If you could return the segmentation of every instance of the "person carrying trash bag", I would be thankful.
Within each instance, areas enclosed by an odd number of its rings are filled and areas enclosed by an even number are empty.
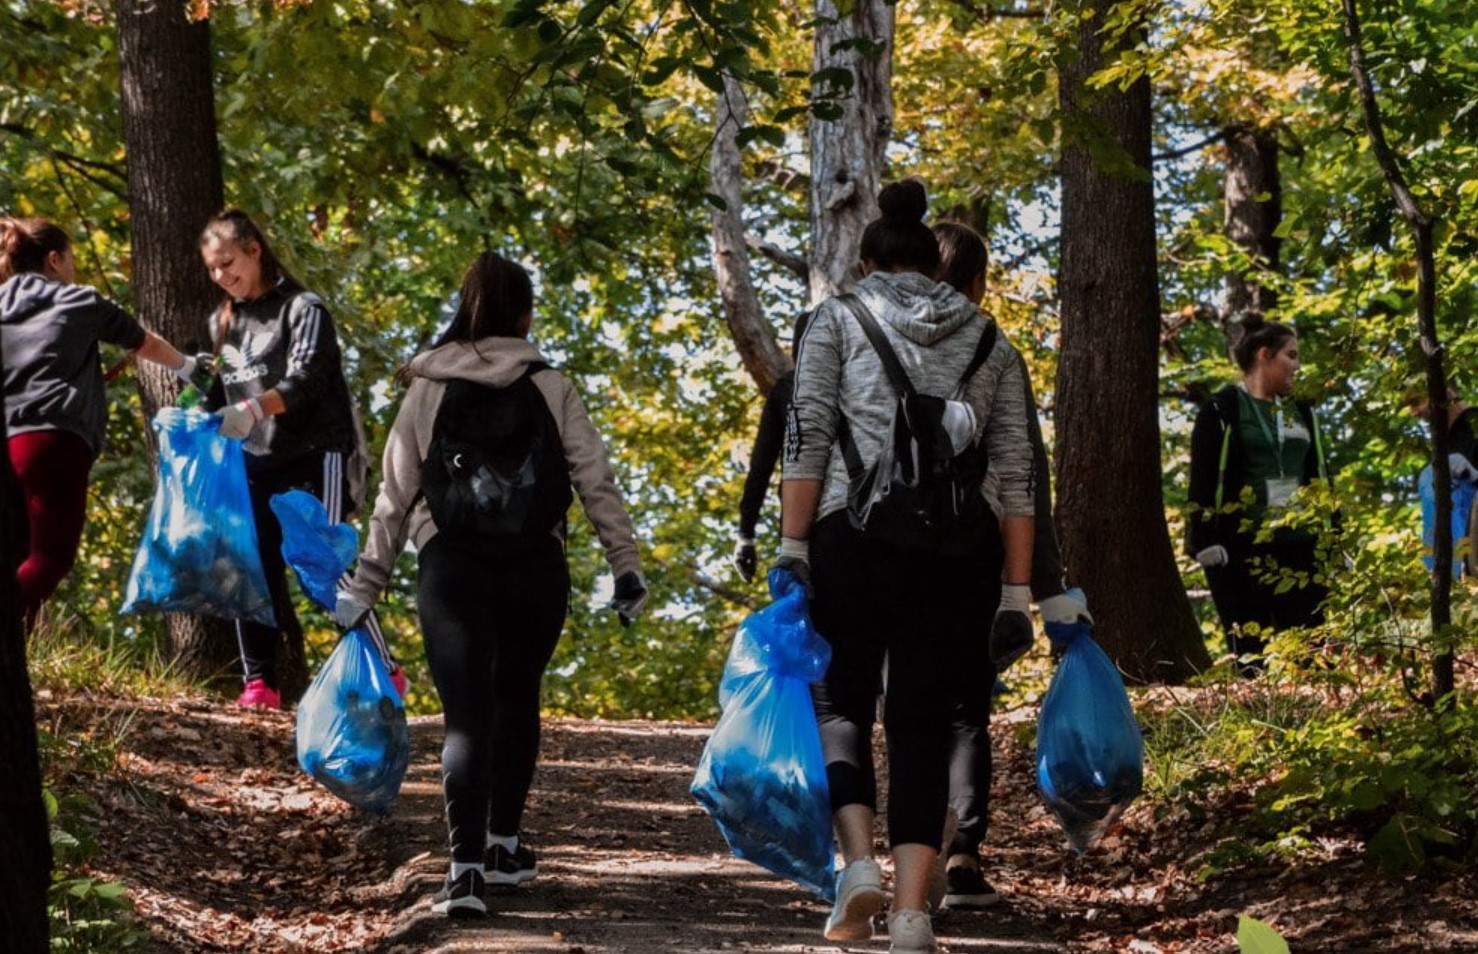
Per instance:
[[[1478,556],[1472,545],[1472,531],[1478,510],[1478,417],[1478,411],[1466,404],[1455,387],[1447,389],[1448,455],[1452,500],[1450,518],[1452,553],[1451,575],[1455,581],[1466,575],[1470,580],[1478,571]],[[1418,489],[1422,518],[1423,561],[1429,571],[1432,567],[1436,533],[1435,473],[1430,462],[1419,472]],[[1431,421],[1430,405],[1423,395],[1414,402],[1414,414],[1423,419]]]
[[[815,891],[828,901],[835,899],[835,867],[826,771],[809,686],[821,678],[831,659],[830,648],[810,623],[803,586],[790,574],[772,570],[770,581],[774,602],[748,617],[741,625],[729,654],[719,688],[722,714],[706,744],[690,791],[715,821],[734,854]]]
[[[943,847],[943,881],[935,889],[943,906],[951,910],[981,909],[999,902],[999,895],[982,873],[980,851],[986,833],[993,769],[988,724],[999,675],[990,659],[988,640],[981,638],[968,643],[956,663],[968,676],[962,697],[955,699],[949,804],[956,821],[949,843]],[[1053,517],[1049,464],[1027,366],[1018,351],[1027,429],[1034,460],[1034,536],[1029,589],[1045,624],[1092,622],[1082,590],[1064,586],[1064,573]],[[960,222],[944,221],[932,226],[941,254],[938,280],[951,286],[979,307],[986,291],[988,254],[984,239],[972,228]],[[988,474],[987,498],[997,509],[999,493]],[[981,619],[989,619],[995,608],[985,607]]]
[[[1038,787],[1047,805],[1058,819],[1074,851],[1084,852],[1112,825],[1143,788],[1143,740],[1122,679],[1115,665],[1094,641],[1089,621],[1070,623],[1049,622],[1044,625],[1050,641],[1062,654],[1041,706],[1038,725],[1037,752]]]
[[[989,635],[993,661],[1002,668],[1025,652],[1033,640],[1029,617],[1034,467],[1026,429],[1025,386],[1014,350],[967,297],[935,281],[940,248],[923,219],[928,202],[921,182],[907,180],[884,187],[878,198],[881,215],[867,226],[860,244],[864,276],[852,292],[820,303],[801,339],[784,461],[781,556],[776,565],[814,593],[811,617],[833,650],[833,662],[813,693],[827,766],[834,822],[845,863],[824,933],[829,940],[866,940],[886,899],[871,840],[877,798],[870,739],[885,654],[889,678],[883,716],[889,763],[888,831],[895,865],[894,899],[888,925],[892,952],[934,951],[927,897],[931,874],[942,842],[948,795],[953,701],[966,691],[960,657],[970,642],[982,639],[980,617],[996,607]],[[984,497],[987,468],[997,474],[1002,515],[998,521]]]
[[[204,265],[226,296],[207,323],[219,373],[204,396],[204,406],[221,414],[220,433],[243,442],[254,518],[277,625],[238,619],[236,624],[244,686],[236,705],[279,710],[282,704],[277,663],[286,640],[301,646],[302,634],[293,606],[280,549],[282,530],[270,507],[271,496],[296,488],[317,495],[333,523],[347,519],[358,507],[351,494],[351,463],[359,438],[332,316],[321,299],[298,284],[282,267],[263,233],[246,213],[232,208],[213,217],[203,229],[199,244]],[[403,695],[406,679],[385,644],[377,617],[370,617],[364,624]]]
[[[455,917],[483,915],[485,883],[517,885],[537,875],[536,857],[521,838],[520,825],[538,754],[541,679],[563,628],[571,592],[564,540],[573,484],[602,544],[615,581],[612,607],[628,626],[648,602],[635,539],[604,445],[573,386],[527,340],[533,317],[533,290],[526,270],[494,252],[479,254],[464,275],[457,313],[431,349],[416,356],[399,375],[409,386],[385,445],[382,482],[356,573],[339,594],[334,618],[345,628],[356,625],[376,603],[407,540],[418,550],[418,607],[430,670],[441,698],[446,730],[442,764],[452,858],[449,876],[433,901],[433,911]]]
[[[1261,522],[1289,505],[1300,487],[1329,477],[1322,432],[1311,404],[1287,399],[1300,366],[1298,337],[1290,326],[1265,320],[1259,313],[1245,313],[1232,327],[1232,357],[1243,373],[1241,382],[1218,390],[1197,414],[1191,437],[1187,551],[1204,569],[1228,645],[1244,676],[1259,673],[1266,639],[1249,631],[1254,625],[1263,633],[1321,624],[1327,587],[1320,583],[1315,534],[1302,528],[1278,528],[1268,542],[1255,541]],[[1309,575],[1305,583],[1284,588],[1280,578],[1287,570]],[[1240,505],[1245,490],[1253,495],[1250,509]]]
[[[91,466],[103,448],[107,414],[105,382],[99,355],[100,342],[130,350],[135,357],[169,368],[185,383],[196,382],[205,369],[195,357],[186,356],[92,287],[76,284],[76,262],[70,236],[46,219],[0,217],[0,349],[3,353],[4,393],[8,454],[19,492],[15,503],[25,521],[16,538],[21,554],[16,573],[24,632],[30,633],[43,602],[50,597],[73,566],[86,520],[86,492]]]

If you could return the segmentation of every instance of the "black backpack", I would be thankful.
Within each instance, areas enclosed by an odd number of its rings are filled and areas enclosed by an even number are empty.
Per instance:
[[[568,467],[555,419],[531,376],[549,366],[536,362],[507,387],[492,387],[460,379],[448,383],[433,426],[432,439],[422,467],[422,491],[439,533],[464,548],[492,556],[532,550],[547,542],[554,531],[564,523],[573,498]]]
[[[853,313],[880,359],[897,396],[891,427],[891,454],[885,439],[883,455],[870,467],[865,468],[844,417],[839,434],[849,478],[848,513],[852,524],[872,539],[885,541],[901,548],[950,555],[962,555],[989,545],[987,537],[995,518],[980,490],[990,462],[982,439],[974,440],[957,454],[943,424],[947,399],[918,393],[876,320],[854,294],[838,298]],[[959,383],[964,387],[988,357],[996,342],[996,327],[989,322]]]

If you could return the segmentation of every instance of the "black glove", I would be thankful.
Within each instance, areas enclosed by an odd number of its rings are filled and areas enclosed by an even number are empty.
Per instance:
[[[208,394],[215,382],[215,356],[207,352],[193,356],[194,367],[189,377],[189,383],[195,387],[204,395]]]
[[[616,610],[621,624],[627,627],[643,612],[648,600],[648,591],[639,572],[629,570],[615,580],[612,599],[609,604],[609,608]]]
[[[989,638],[988,650],[990,659],[998,672],[1002,672],[1030,649],[1034,640],[1032,624],[1027,612],[1030,599],[1030,590],[1028,586],[1007,584],[1002,587],[1001,602],[993,621]]]
[[[757,554],[754,540],[741,536],[737,541],[732,555],[731,560],[740,577],[746,582],[752,582],[757,571]]]

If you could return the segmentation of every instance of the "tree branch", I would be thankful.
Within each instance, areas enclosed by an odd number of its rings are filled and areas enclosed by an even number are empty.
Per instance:
[[[1031,8],[1023,10],[1002,9],[972,0],[953,0],[954,4],[974,16],[981,22],[987,22],[997,19],[1043,19],[1046,15],[1045,10],[1040,8]]]
[[[1226,138],[1228,130],[1223,129],[1191,145],[1173,150],[1152,155],[1152,162],[1159,162],[1183,157],[1221,141]]]
[[[755,163],[755,170],[758,176],[773,183],[786,192],[803,195],[809,195],[811,182],[809,175],[794,169],[776,160],[765,160]]]
[[[13,134],[38,145],[45,150],[49,158],[63,163],[78,175],[123,200],[128,201],[126,169],[121,165],[89,159],[56,147],[47,142],[33,130],[17,123],[0,123],[0,131]],[[98,172],[108,173],[120,182],[109,182],[98,176]]]
[[[750,249],[758,252],[770,261],[792,273],[803,282],[809,282],[809,265],[804,256],[785,250],[753,233],[746,232],[744,237],[746,246]]]

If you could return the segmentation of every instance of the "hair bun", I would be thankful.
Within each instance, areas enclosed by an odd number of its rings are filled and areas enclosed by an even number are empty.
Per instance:
[[[927,211],[927,196],[923,184],[918,179],[910,178],[886,185],[878,194],[878,203],[882,218],[894,223],[907,224],[921,223]]]

